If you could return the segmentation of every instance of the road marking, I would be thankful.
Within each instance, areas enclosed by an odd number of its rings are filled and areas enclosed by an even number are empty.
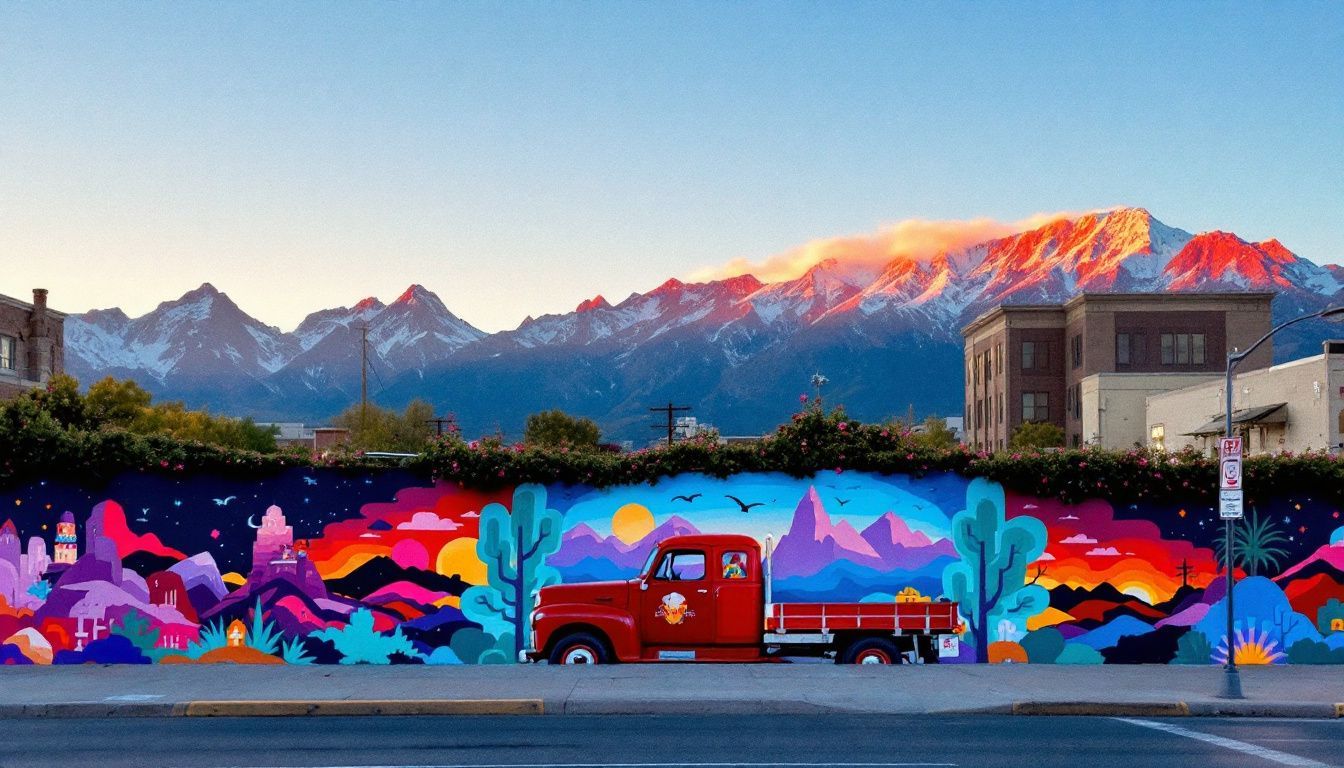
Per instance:
[[[739,762],[638,762],[563,763],[476,763],[420,765],[342,766],[324,766],[320,768],[938,768],[957,767],[957,763],[945,762]],[[255,766],[251,768],[273,768]]]
[[[1326,764],[1310,759],[1245,742],[1192,730],[1171,724],[1130,718],[1114,718],[1123,722],[1201,741],[1284,765],[1306,768],[1331,768]]]

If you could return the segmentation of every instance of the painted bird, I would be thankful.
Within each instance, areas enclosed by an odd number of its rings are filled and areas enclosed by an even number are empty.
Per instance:
[[[218,506],[226,506],[233,500],[238,497],[231,495],[222,499],[220,498],[213,498],[214,503]]]
[[[765,505],[761,502],[751,503],[749,504],[744,502],[735,496],[731,495],[725,495],[725,497],[734,501],[740,508],[743,513],[748,513],[751,508]]]
[[[702,493],[695,493],[688,495],[677,495],[672,498],[673,501],[679,500],[683,500],[689,503],[694,501],[694,500],[702,495]]]

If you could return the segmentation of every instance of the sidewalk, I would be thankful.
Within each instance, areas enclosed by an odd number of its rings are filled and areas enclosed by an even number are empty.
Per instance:
[[[1245,701],[1215,699],[1223,671],[1218,667],[1150,666],[958,665],[878,667],[813,664],[701,665],[622,665],[591,667],[509,666],[245,666],[217,665],[0,667],[0,717],[301,715],[310,714],[685,714],[810,713],[1073,714],[1157,716],[1212,715],[1291,717],[1344,717],[1344,666],[1249,667],[1241,669]]]

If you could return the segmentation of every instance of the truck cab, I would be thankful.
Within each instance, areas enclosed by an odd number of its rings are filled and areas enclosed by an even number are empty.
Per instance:
[[[535,595],[530,643],[520,660],[546,660],[554,664],[672,661],[760,661],[779,654],[834,655],[837,661],[864,663],[896,663],[904,659],[937,661],[938,654],[934,644],[940,634],[952,634],[956,625],[956,604],[944,602],[918,605],[837,603],[770,604],[769,557],[763,559],[761,545],[749,536],[722,534],[698,534],[665,538],[651,553],[639,575],[631,580],[547,586]]]

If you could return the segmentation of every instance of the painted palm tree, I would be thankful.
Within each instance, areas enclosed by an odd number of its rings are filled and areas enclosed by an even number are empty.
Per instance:
[[[1287,556],[1289,552],[1276,544],[1286,543],[1287,539],[1282,532],[1277,529],[1272,519],[1260,516],[1254,507],[1250,514],[1234,527],[1234,561],[1250,576],[1257,576],[1264,569],[1277,567],[1281,559]],[[1221,536],[1216,539],[1215,548],[1219,561],[1224,559],[1225,539]]]

